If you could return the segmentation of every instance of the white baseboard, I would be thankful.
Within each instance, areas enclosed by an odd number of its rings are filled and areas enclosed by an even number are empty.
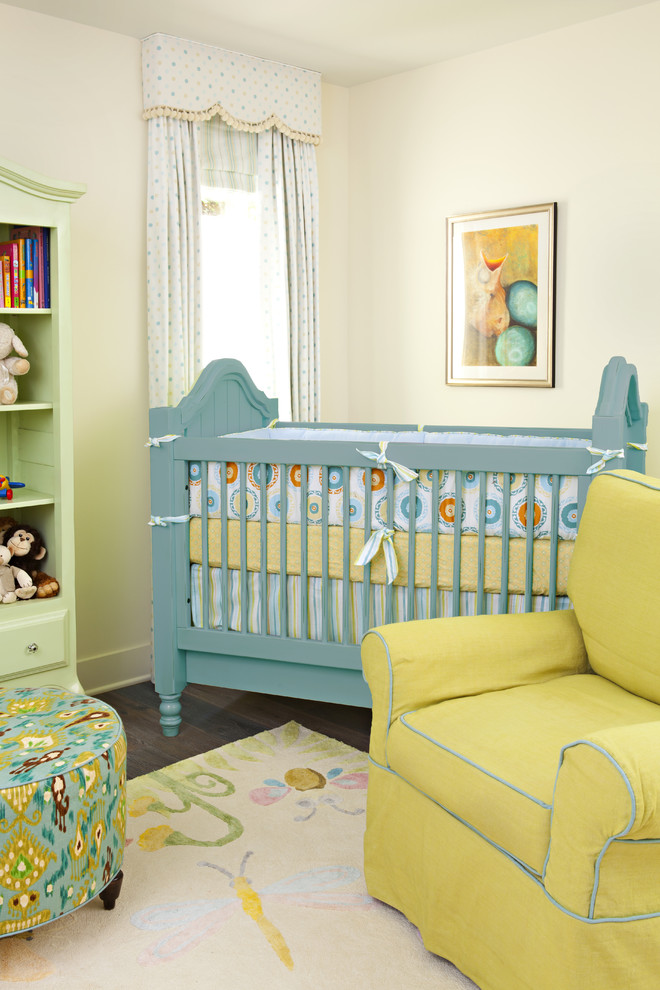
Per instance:
[[[151,650],[150,643],[143,646],[79,660],[77,666],[78,676],[86,693],[95,695],[151,679],[152,675]]]

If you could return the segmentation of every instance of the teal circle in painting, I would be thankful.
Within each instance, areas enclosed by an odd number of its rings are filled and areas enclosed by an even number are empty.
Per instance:
[[[513,325],[504,331],[497,340],[495,351],[495,358],[501,366],[528,366],[534,357],[535,347],[534,337],[526,327]]]
[[[538,301],[538,290],[535,284],[527,280],[519,280],[510,285],[507,292],[507,306],[513,323],[520,324],[527,327],[537,327]]]

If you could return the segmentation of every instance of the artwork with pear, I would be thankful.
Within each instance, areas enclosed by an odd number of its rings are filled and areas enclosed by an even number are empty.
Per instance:
[[[547,213],[548,207],[505,211],[501,214],[488,214],[450,218],[448,247],[448,383],[453,384],[552,384],[554,253],[554,207],[552,203],[552,215]]]

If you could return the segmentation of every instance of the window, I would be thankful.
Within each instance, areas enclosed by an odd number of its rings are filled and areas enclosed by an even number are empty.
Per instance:
[[[218,358],[236,358],[244,364],[259,387],[264,389],[269,380],[266,370],[262,342],[260,303],[259,212],[258,193],[240,189],[216,188],[202,186],[203,206],[201,238],[203,364]]]

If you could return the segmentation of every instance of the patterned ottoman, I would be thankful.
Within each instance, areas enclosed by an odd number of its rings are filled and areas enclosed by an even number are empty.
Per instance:
[[[119,892],[125,837],[126,740],[121,720],[114,710],[94,698],[74,694],[59,688],[25,688],[0,691],[0,937],[35,927],[69,913],[99,894],[106,908],[112,908]]]

